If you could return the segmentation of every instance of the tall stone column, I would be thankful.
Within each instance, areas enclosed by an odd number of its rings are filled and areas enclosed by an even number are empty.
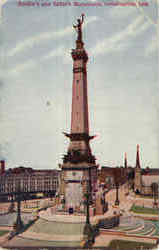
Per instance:
[[[63,162],[62,166],[61,166],[64,177],[62,181],[63,183],[65,199],[66,203],[66,207],[72,207],[75,209],[83,203],[86,182],[87,184],[89,180],[90,190],[91,190],[90,195],[95,191],[95,184],[97,177],[97,166],[95,160],[95,158],[92,154],[89,142],[95,137],[89,135],[89,125],[88,104],[87,81],[87,66],[88,56],[86,51],[84,45],[82,38],[82,25],[84,21],[84,15],[82,14],[81,18],[77,19],[77,24],[73,26],[77,32],[76,48],[72,50],[73,68],[72,102],[71,123],[71,129],[70,134],[66,133],[65,134],[70,140],[68,150],[66,155],[64,155]]]

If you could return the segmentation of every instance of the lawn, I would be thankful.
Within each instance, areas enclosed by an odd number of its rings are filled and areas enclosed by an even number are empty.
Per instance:
[[[5,230],[4,231],[0,231],[0,237],[8,233],[10,231]]]
[[[131,250],[140,249],[144,249],[149,250],[147,249],[152,249],[156,246],[153,244],[138,242],[129,241],[119,240],[113,240],[109,245],[108,249],[111,250]]]
[[[150,208],[137,206],[134,205],[132,206],[130,211],[134,212],[134,213],[149,214],[155,215],[159,215],[159,209]]]

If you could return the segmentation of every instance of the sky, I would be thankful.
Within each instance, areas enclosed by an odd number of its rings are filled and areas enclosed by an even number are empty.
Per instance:
[[[63,155],[67,152],[69,141],[62,132],[70,132],[71,116],[72,81],[72,65],[71,50],[75,48],[76,33],[72,26],[81,13],[85,13],[85,22],[83,30],[83,37],[86,50],[89,56],[89,61],[87,67],[90,135],[98,135],[91,143],[92,153],[96,156],[97,162],[100,166],[116,166],[123,165],[125,152],[127,151],[128,165],[135,166],[136,156],[136,144],[140,145],[141,166],[159,168],[159,92],[158,33],[157,0],[148,0],[148,6],[140,7],[138,1],[133,1],[137,6],[104,6],[75,7],[70,0],[71,6],[59,7],[53,6],[51,0],[46,0],[52,5],[48,7],[36,6],[18,6],[18,0],[0,0],[0,132],[0,159],[5,159],[7,169],[19,166],[32,167],[38,169],[58,168],[58,164],[62,162]],[[77,0],[81,3],[103,3],[103,0]],[[44,0],[34,0],[38,3],[47,2]],[[114,2],[108,0],[104,2]]]

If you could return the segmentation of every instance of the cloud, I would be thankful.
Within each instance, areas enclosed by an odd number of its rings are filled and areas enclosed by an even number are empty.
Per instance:
[[[28,38],[25,40],[21,42],[17,43],[17,45],[8,52],[8,56],[13,56],[18,53],[22,52],[27,49],[29,49],[36,45],[37,43],[42,42],[46,40],[55,39],[61,38],[72,32],[72,28],[70,27],[68,27],[64,29],[59,31],[51,32],[44,32],[32,37]]]
[[[158,23],[149,16],[144,10],[145,9],[140,6],[140,1],[139,0],[135,0],[136,4],[136,6],[140,12],[151,24],[159,26],[158,25],[159,23]],[[159,2],[159,0],[154,1],[154,3],[155,3],[153,7],[154,8],[159,8],[157,6]]]
[[[48,41],[46,40],[58,39],[64,37],[73,32],[73,30],[72,26],[69,26],[64,29],[57,31],[49,32],[43,32],[37,35],[27,38],[27,39],[16,44],[15,47],[10,50],[7,55],[9,56],[13,56],[18,53],[22,52],[28,49],[30,49],[37,44],[38,44],[41,42]],[[98,20],[99,18],[96,16],[91,16],[86,19],[85,25],[89,24],[90,23]]]
[[[52,57],[63,56],[65,52],[65,48],[62,46],[58,48],[51,51],[46,55],[42,57],[42,60],[46,60],[52,58]]]
[[[99,18],[98,16],[91,16],[87,18],[86,18],[84,23],[84,27],[85,26],[88,24],[96,21],[100,19]]]
[[[145,22],[143,25],[144,17],[142,16],[138,16],[132,23],[128,25],[125,29],[109,38],[104,39],[96,44],[91,50],[90,53],[94,54],[92,55],[97,55],[102,54],[109,53],[113,51],[118,51],[126,49],[128,46],[128,40],[129,36],[131,38],[135,37],[147,29],[150,25],[150,23],[149,22]]]
[[[42,62],[51,58],[61,56],[63,56],[63,54],[65,58],[65,49],[64,47],[59,47],[51,51],[47,54],[42,57],[37,61],[36,61],[32,59],[30,59],[24,63],[20,63],[16,64],[13,68],[9,69],[8,68],[7,74],[17,75],[18,74],[29,69],[31,69],[37,66],[39,62]],[[0,85],[1,87],[1,83]]]
[[[28,62],[16,64],[11,70],[8,70],[8,73],[14,74],[18,74],[25,70],[31,69],[33,67],[37,65],[37,62],[35,60],[31,59],[27,61]]]
[[[9,0],[0,0],[0,19],[2,16],[2,9],[3,5]]]
[[[145,52],[146,56],[148,56],[152,54],[153,53],[157,52],[159,49],[159,34],[157,35],[156,33],[156,36],[154,36],[148,46],[147,48],[146,46]]]
[[[127,6],[126,8],[122,6],[118,6],[111,8],[111,9],[109,13],[110,17],[114,18],[114,17],[119,19],[120,17],[120,19],[129,17],[130,15],[136,13],[136,7],[134,6]]]
[[[115,6],[110,10],[109,14],[113,19],[114,17],[120,19],[129,17],[131,15],[136,12],[140,13],[144,17],[152,24],[155,25],[157,25],[157,22],[151,18],[148,14],[148,11],[147,13],[141,5],[140,7],[140,0],[134,0],[135,5],[133,6],[127,6],[126,8],[122,6]],[[152,6],[153,4],[153,8],[159,8],[157,7],[159,4],[159,0],[156,0],[152,1],[148,4]],[[120,0],[120,2],[129,2],[126,0]]]
[[[3,82],[0,78],[0,89],[3,85]]]
[[[67,51],[64,46],[62,46],[60,47],[55,49],[51,51],[47,54],[41,58],[41,62],[42,61],[48,60],[55,57],[59,57],[61,56],[63,60],[63,63],[66,64],[70,63],[71,59],[70,53],[67,53]]]

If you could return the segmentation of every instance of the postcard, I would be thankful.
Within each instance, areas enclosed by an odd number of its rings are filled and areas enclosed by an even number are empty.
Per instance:
[[[17,0],[0,0],[0,186],[0,246],[4,248],[25,249],[44,249],[67,248],[78,249],[82,248],[117,249],[133,249],[137,247],[145,249],[152,249],[157,245],[159,234],[158,212],[159,170],[159,71],[158,0]]]

